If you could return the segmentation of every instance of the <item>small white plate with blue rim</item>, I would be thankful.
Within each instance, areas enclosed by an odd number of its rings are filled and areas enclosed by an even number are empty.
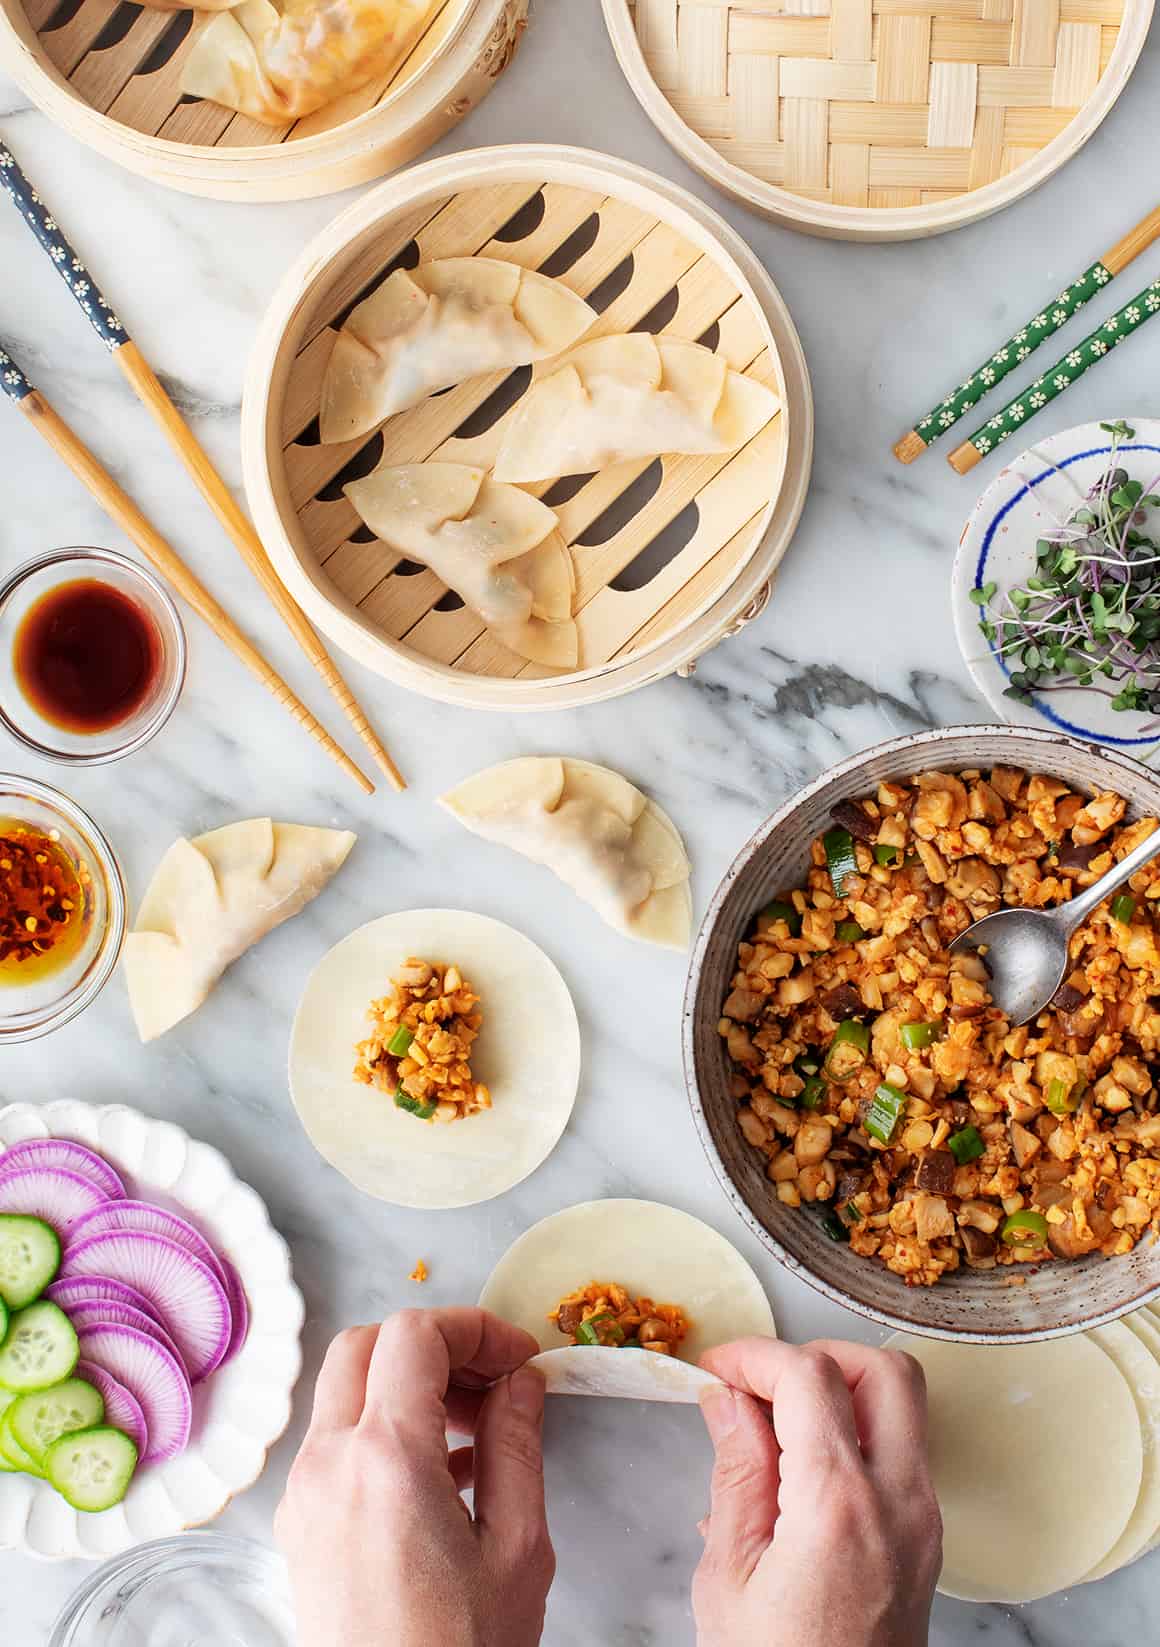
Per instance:
[[[986,614],[993,617],[996,600],[1037,574],[1037,543],[1071,518],[1106,474],[1112,462],[1113,437],[1107,424],[1090,423],[1047,437],[1008,463],[979,499],[961,535],[952,574],[952,608],[958,644],[975,683],[996,713],[1007,723],[1048,727],[1144,756],[1160,742],[1160,716],[1155,711],[1111,708],[1112,688],[1105,692],[1069,685],[1031,692],[1030,702],[1005,695],[1020,660],[1001,656],[999,637],[989,642],[979,627],[983,611],[978,593],[993,583],[997,588]],[[1114,462],[1148,491],[1160,491],[1160,419],[1128,418],[1123,420],[1132,436],[1120,439]],[[1160,510],[1149,510],[1148,534],[1160,540]]]

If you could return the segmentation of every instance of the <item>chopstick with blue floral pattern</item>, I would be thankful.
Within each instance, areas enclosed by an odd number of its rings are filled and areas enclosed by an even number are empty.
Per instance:
[[[67,286],[81,310],[165,436],[245,562],[393,786],[400,790],[406,786],[402,776],[313,628],[273,570],[253,526],[234,499],[225,482],[130,336],[9,149],[0,141],[0,183]]]

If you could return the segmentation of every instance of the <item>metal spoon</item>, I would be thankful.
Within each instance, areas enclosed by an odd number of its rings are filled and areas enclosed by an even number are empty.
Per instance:
[[[976,921],[950,945],[950,954],[985,951],[981,957],[989,978],[988,988],[993,1002],[1014,1026],[1035,1018],[1051,1001],[1069,969],[1069,938],[1098,905],[1139,869],[1160,854],[1160,829],[1156,830],[1096,882],[1069,901],[1051,909],[1003,908]]]

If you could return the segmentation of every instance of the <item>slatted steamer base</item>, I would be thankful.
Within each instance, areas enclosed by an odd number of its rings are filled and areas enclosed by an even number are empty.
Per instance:
[[[726,356],[731,366],[785,393],[764,316],[715,259],[642,208],[605,192],[554,182],[522,182],[472,188],[412,209],[385,230],[356,240],[304,317],[281,397],[283,474],[274,481],[299,552],[313,557],[331,584],[377,631],[425,660],[476,676],[562,678],[511,653],[486,633],[477,617],[428,570],[400,559],[375,540],[341,492],[344,482],[369,471],[384,456],[394,464],[432,459],[490,466],[507,420],[533,375],[528,368],[467,382],[389,420],[376,435],[340,445],[320,445],[316,426],[321,384],[337,330],[348,312],[394,268],[436,258],[480,253],[555,275],[593,303],[601,315],[590,336],[641,329],[704,342]],[[671,456],[529,488],[555,508],[575,561],[582,672],[610,667],[673,636],[718,599],[759,544],[785,469],[787,416],[779,414],[744,450],[727,456]]]
[[[184,97],[180,90],[182,67],[199,29],[207,25],[211,14],[154,10],[130,0],[24,0],[24,11],[49,60],[90,108],[141,133],[177,143],[226,148],[270,145],[331,130],[374,107],[420,73],[464,13],[466,0],[444,0],[429,20],[421,37],[392,74],[298,122],[273,127],[201,100]]]

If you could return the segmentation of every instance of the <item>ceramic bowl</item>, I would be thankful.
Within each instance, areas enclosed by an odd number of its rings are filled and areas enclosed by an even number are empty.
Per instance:
[[[980,608],[971,601],[971,591],[996,581],[1000,592],[1024,583],[1036,571],[1036,541],[1072,514],[1108,469],[1112,438],[1100,423],[1088,423],[1048,437],[1010,461],[981,496],[963,530],[952,573],[952,610],[960,649],[978,689],[1002,720],[1018,724],[1052,728],[1115,747],[1144,752],[1155,747],[1160,738],[1155,730],[1147,730],[1158,718],[1152,713],[1111,710],[1109,699],[1090,691],[1066,689],[1037,694],[1029,704],[1003,696],[1010,682],[1007,667],[979,630]],[[1149,489],[1160,479],[1160,419],[1127,418],[1135,438],[1120,445],[1115,462]]]
[[[736,948],[757,909],[805,879],[811,841],[829,826],[833,804],[873,792],[879,780],[903,778],[930,768],[956,771],[1002,763],[1058,777],[1084,790],[1111,789],[1127,798],[1130,816],[1160,814],[1160,778],[1133,759],[1053,731],[982,725],[927,732],[888,741],[835,766],[779,808],[744,846],[718,886],[695,943],[684,1007],[683,1042],[685,1073],[694,1120],[709,1160],[734,1208],[767,1250],[826,1297],[884,1325],[934,1337],[980,1343],[1017,1343],[1058,1337],[1110,1321],[1160,1295],[1160,1244],[1142,1242],[1128,1256],[1111,1260],[1100,1257],[1019,1267],[1020,1285],[1012,1285],[1010,1269],[982,1273],[964,1268],[931,1287],[908,1287],[898,1276],[827,1237],[819,1217],[778,1203],[763,1172],[763,1158],[744,1141],[736,1122],[725,1051],[716,1026],[735,966]]]

